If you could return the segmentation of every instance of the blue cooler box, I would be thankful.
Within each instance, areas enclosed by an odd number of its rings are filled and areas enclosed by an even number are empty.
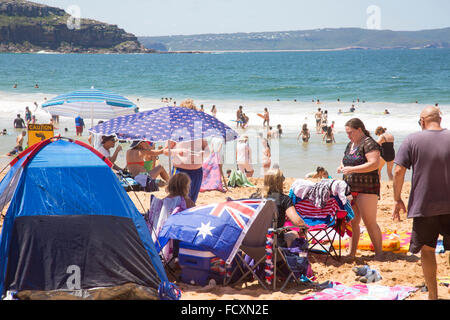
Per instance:
[[[221,272],[221,262],[224,261],[213,254],[213,253],[185,242],[180,242],[179,249],[178,262],[181,268],[181,281],[188,284],[206,286],[212,278],[218,283],[222,282],[224,278],[224,272]]]

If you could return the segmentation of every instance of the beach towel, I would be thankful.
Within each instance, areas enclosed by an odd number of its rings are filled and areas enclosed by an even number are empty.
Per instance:
[[[305,199],[311,200],[311,201],[315,206],[319,208],[323,208],[327,205],[331,195],[331,185],[334,181],[330,179],[323,179],[310,188],[309,189],[306,193],[305,197],[302,199],[307,200]]]
[[[308,180],[302,179],[295,180],[290,189],[298,198],[311,200],[317,207],[321,207],[326,204],[328,200],[331,196],[338,196],[342,204],[342,205],[346,205],[351,194],[350,189],[348,185],[345,181],[341,180],[328,179],[324,179],[316,183]]]
[[[310,295],[301,300],[403,300],[418,289],[414,287],[402,286],[398,285],[393,287],[377,285],[373,285],[359,284],[351,286],[347,286],[337,282],[331,282],[331,287]]]
[[[229,178],[228,185],[231,187],[237,187],[235,186],[242,187],[254,187],[254,185],[247,179],[246,174],[239,170],[232,170],[232,171]]]
[[[319,230],[328,227],[326,226],[331,226],[342,236],[346,235],[351,236],[352,234],[351,221],[354,217],[354,213],[349,201],[348,201],[343,205],[338,195],[332,195],[328,200],[326,205],[322,208],[316,207],[311,199],[305,199],[303,200],[294,194],[294,189],[290,188],[289,196],[294,204],[295,209],[309,227],[309,231]],[[334,222],[334,218],[342,218],[345,217],[345,221],[341,225],[339,229]],[[326,237],[322,239],[328,238]]]
[[[223,192],[224,190],[222,182],[222,178],[220,169],[219,164],[220,157],[219,153],[212,152],[207,159],[203,162],[202,168],[203,166],[203,174],[202,183],[200,188],[200,192],[212,190],[218,190]]]

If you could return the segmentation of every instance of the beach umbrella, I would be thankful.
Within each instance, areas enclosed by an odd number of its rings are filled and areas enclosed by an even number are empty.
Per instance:
[[[118,139],[127,140],[145,140],[155,142],[164,142],[170,140],[177,142],[186,141],[192,141],[214,136],[223,138],[225,142],[234,140],[238,137],[238,133],[216,118],[206,113],[184,107],[163,107],[160,108],[117,117],[92,127],[89,131],[95,134],[108,135],[116,135]],[[170,152],[169,154],[169,171],[171,166]]]
[[[137,106],[132,102],[126,98],[120,95],[91,87],[90,89],[84,90],[80,90],[57,96],[42,104],[42,108],[51,114],[60,116],[75,117],[79,116],[83,118],[91,119],[91,126],[93,126],[93,119],[110,119],[122,115],[135,113]]]

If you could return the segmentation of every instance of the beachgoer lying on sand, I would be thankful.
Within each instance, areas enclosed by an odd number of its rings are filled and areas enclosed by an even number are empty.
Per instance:
[[[129,150],[127,151],[126,156],[127,168],[133,178],[140,174],[148,174],[153,180],[160,176],[166,184],[169,180],[169,176],[168,174],[162,165],[155,166],[156,157],[164,153],[163,149],[154,150],[154,144],[141,140],[137,140],[132,143]]]
[[[17,154],[23,151],[23,142],[27,132],[24,130],[17,136],[16,141],[16,145],[13,150],[8,153],[7,156],[12,156]]]
[[[328,177],[328,173],[325,169],[324,167],[318,166],[316,170],[316,171],[308,173],[305,176],[306,179],[327,179]]]

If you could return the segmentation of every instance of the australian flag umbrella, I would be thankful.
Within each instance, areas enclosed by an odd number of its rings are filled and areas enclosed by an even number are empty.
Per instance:
[[[235,140],[238,136],[238,133],[214,117],[204,112],[199,111],[183,107],[164,107],[128,115],[120,116],[104,122],[89,129],[90,132],[103,135],[116,135],[118,139],[129,140],[145,140],[155,142],[163,142],[169,140],[177,142],[186,141],[192,141],[212,136],[218,136],[223,138],[227,141]]]

